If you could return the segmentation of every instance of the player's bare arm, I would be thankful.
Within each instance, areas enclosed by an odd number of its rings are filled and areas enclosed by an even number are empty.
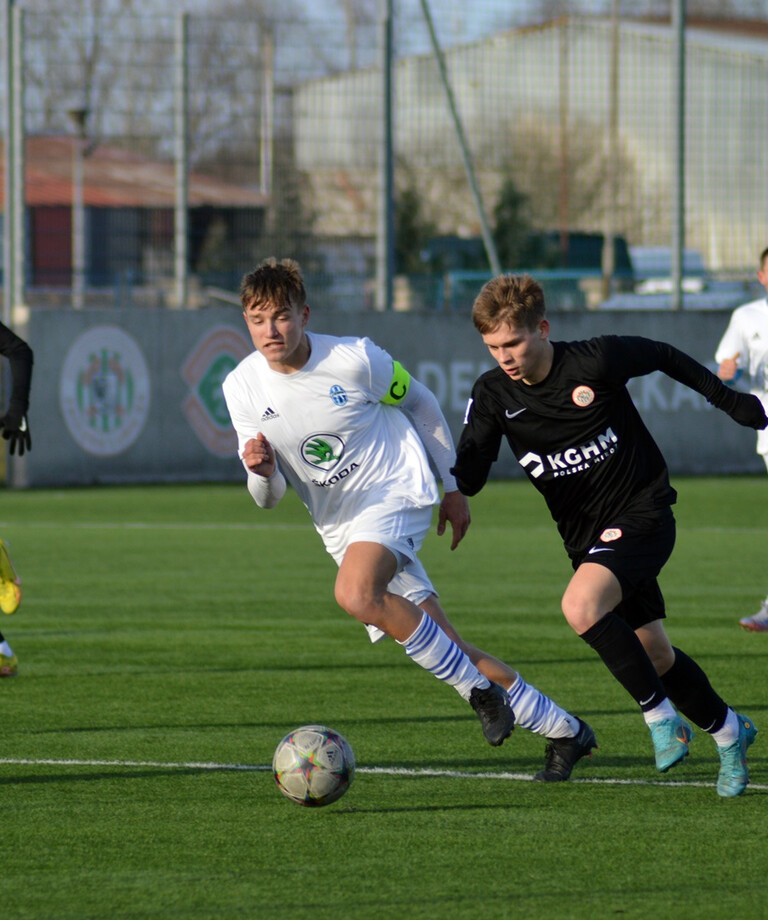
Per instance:
[[[249,470],[254,473],[267,478],[273,475],[276,465],[275,453],[270,443],[260,431],[255,438],[248,440],[242,454],[242,459]]]
[[[447,522],[451,524],[452,532],[452,540],[450,549],[454,550],[465,535],[471,522],[469,504],[465,496],[460,491],[451,491],[445,493],[439,508],[437,534],[442,536],[445,531]]]

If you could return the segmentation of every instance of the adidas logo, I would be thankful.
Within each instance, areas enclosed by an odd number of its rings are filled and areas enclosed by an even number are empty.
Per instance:
[[[261,421],[263,422],[275,419],[280,417],[278,413],[270,407],[268,407],[261,417]]]

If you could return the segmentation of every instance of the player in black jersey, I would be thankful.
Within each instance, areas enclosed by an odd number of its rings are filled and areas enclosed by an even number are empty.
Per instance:
[[[692,730],[675,709],[714,737],[721,763],[716,789],[721,796],[739,796],[749,783],[745,752],[758,734],[752,720],[731,710],[714,689],[698,664],[670,643],[663,626],[666,607],[656,578],[675,545],[675,523],[671,507],[677,501],[663,456],[638,413],[625,386],[630,378],[660,371],[691,388],[742,425],[762,430],[768,421],[759,399],[727,387],[697,361],[670,345],[640,337],[606,336],[578,342],[551,342],[542,288],[528,275],[501,275],[486,283],[473,303],[473,322],[499,367],[483,374],[474,385],[452,471],[463,494],[475,495],[483,486],[505,438],[531,482],[544,496],[575,570],[563,596],[562,610],[571,627],[598,653],[610,671],[637,702],[651,731],[657,768],[664,772],[687,757]]]
[[[4,324],[0,323],[0,353],[10,362],[12,386],[5,414],[0,417],[0,434],[8,443],[10,453],[21,456],[31,449],[31,438],[26,415],[28,407],[33,361],[33,353],[29,345]],[[12,614],[18,609],[21,599],[20,583],[10,559],[7,546],[0,538],[0,610],[7,614]],[[17,676],[19,661],[4,636],[0,631],[0,678]]]

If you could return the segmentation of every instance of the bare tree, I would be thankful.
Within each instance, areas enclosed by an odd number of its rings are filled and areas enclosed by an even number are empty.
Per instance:
[[[138,0],[78,0],[64,4],[47,3],[42,0],[30,0],[24,7],[26,14],[26,80],[30,102],[27,128],[32,131],[69,131],[66,112],[74,107],[88,110],[90,132],[100,134],[109,131],[108,113],[118,110],[123,86],[140,46],[140,38],[124,28],[125,22],[137,13]]]
[[[75,107],[89,111],[88,130],[93,136],[128,139],[132,149],[156,155],[170,154],[172,148],[174,35],[177,12],[160,3],[147,4],[141,0],[27,0],[26,11],[26,75],[29,103],[27,129],[38,133],[71,131],[66,112]],[[189,20],[190,104],[190,143],[192,163],[207,158],[225,146],[242,147],[259,142],[264,89],[265,36],[275,44],[272,78],[278,90],[301,81],[346,69],[348,54],[336,20],[330,20],[317,7],[295,0],[199,0]],[[355,41],[354,60],[362,58],[357,30],[374,26],[375,0],[346,0],[343,5],[349,26],[347,43]],[[374,51],[369,39],[361,44]]]
[[[344,14],[347,51],[348,56],[347,63],[350,70],[356,69],[361,61],[360,48],[361,29],[365,37],[365,43],[364,48],[367,52],[361,60],[370,59],[370,39],[377,20],[377,9],[380,4],[380,0],[337,0]]]

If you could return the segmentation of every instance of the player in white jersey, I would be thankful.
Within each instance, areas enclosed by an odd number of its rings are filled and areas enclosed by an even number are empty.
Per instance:
[[[469,508],[449,470],[455,452],[450,431],[434,395],[371,340],[319,335],[306,331],[309,313],[302,276],[295,261],[268,259],[244,277],[240,290],[245,320],[256,350],[228,375],[222,387],[238,439],[238,450],[246,470],[248,490],[259,507],[272,508],[281,500],[289,482],[307,507],[326,548],[338,564],[334,596],[343,609],[370,629],[373,640],[387,634],[403,646],[409,657],[455,689],[477,711],[488,743],[500,745],[517,724],[547,738],[545,767],[535,778],[541,781],[566,781],[575,763],[597,746],[591,727],[558,706],[500,660],[463,641],[446,617],[417,554],[431,525],[433,507],[439,503],[438,535],[451,525],[454,550],[470,524]],[[431,457],[445,488],[442,502],[429,462]]]
[[[768,300],[764,297],[740,306],[733,312],[728,326],[717,348],[715,359],[718,363],[718,376],[725,381],[736,381],[744,372],[749,378],[750,392],[760,398],[768,413]],[[768,631],[768,595],[757,614],[741,619],[740,624],[743,628],[752,631]],[[768,247],[760,255],[760,267],[757,273],[758,280],[768,293]],[[757,431],[757,453],[761,455],[768,470],[768,429]]]
[[[245,359],[227,382],[227,400],[233,404],[233,421],[239,434],[247,440],[263,432],[280,454],[280,467],[306,505],[329,553],[340,563],[351,536],[361,531],[361,519],[372,514],[374,531],[381,508],[389,504],[418,512],[426,507],[430,511],[439,500],[436,484],[417,434],[402,412],[382,409],[382,404],[397,405],[397,398],[388,394],[391,387],[404,395],[408,377],[392,358],[369,340],[312,334],[308,360],[300,371],[290,374],[275,373],[258,350]],[[406,554],[410,547],[404,546],[399,550]]]

